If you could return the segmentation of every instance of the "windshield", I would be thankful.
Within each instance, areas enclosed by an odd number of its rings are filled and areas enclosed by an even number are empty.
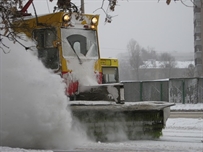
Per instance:
[[[62,42],[62,46],[63,56],[65,57],[76,56],[76,54],[80,57],[98,57],[98,49],[97,40],[96,31],[91,30],[77,29],[61,29]]]

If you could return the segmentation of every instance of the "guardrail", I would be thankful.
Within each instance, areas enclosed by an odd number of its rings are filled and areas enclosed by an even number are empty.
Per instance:
[[[126,102],[151,101],[166,101],[176,103],[184,103],[182,104],[189,103],[203,103],[203,78],[172,78],[170,79],[151,81],[121,81],[124,85],[124,97]]]

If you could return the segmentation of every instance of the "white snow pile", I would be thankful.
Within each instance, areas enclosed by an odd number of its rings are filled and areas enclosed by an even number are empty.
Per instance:
[[[203,103],[191,104],[186,104],[176,103],[175,105],[170,107],[171,110],[177,110],[192,111],[198,111],[202,110],[203,112]]]
[[[16,43],[14,47],[10,45],[12,51],[6,55],[0,50],[0,123],[0,146],[6,146],[16,148],[54,149],[58,148],[63,149],[71,149],[77,144],[86,140],[85,135],[79,129],[81,128],[71,128],[72,120],[70,111],[67,107],[68,99],[64,92],[65,88],[65,84],[63,83],[63,79],[59,76],[46,69],[38,59],[28,51],[26,51],[22,48],[17,48],[19,47]],[[0,147],[0,151],[13,151],[10,149],[4,150],[4,147]],[[18,149],[16,150],[20,152],[22,150]]]
[[[28,149],[16,148],[4,147],[0,147],[0,152],[54,152],[51,150],[32,150]]]
[[[169,129],[169,128],[172,129],[170,128],[176,129],[187,130],[191,129],[192,130],[201,130],[203,133],[203,119],[199,118],[201,119],[185,118],[171,118],[167,120],[166,123],[166,128]]]

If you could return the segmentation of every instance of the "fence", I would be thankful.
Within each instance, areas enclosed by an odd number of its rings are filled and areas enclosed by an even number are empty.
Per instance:
[[[174,78],[174,79],[154,81],[123,81],[124,87],[124,97],[126,102],[148,101],[165,101],[177,103],[203,103],[203,78]]]

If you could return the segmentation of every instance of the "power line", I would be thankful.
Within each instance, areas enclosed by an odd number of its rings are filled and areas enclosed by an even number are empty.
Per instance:
[[[120,48],[111,48],[105,47],[101,47],[99,48],[104,49],[111,50],[109,49],[114,50],[122,50],[126,51],[128,49]]]
[[[46,0],[49,13],[50,13],[50,8],[49,7],[48,0]]]

